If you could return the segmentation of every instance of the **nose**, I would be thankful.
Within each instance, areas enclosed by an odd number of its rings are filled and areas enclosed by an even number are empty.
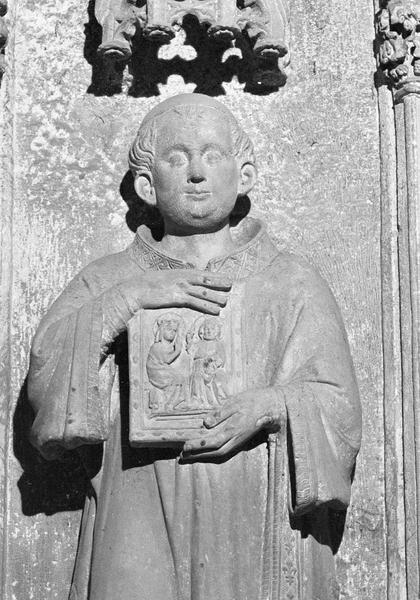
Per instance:
[[[197,157],[192,159],[190,163],[188,175],[188,183],[198,184],[202,182],[206,179],[205,175],[204,166],[201,159]]]
[[[197,184],[200,183],[205,180],[205,177],[203,175],[199,174],[193,174],[188,178],[188,182],[191,183]]]

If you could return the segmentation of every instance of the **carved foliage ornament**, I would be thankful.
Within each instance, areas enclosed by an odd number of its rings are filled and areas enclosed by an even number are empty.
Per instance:
[[[378,55],[380,63],[390,78],[396,83],[404,83],[407,79],[420,76],[420,0],[391,0],[383,3],[383,7],[377,15],[377,29],[379,41]]]
[[[244,31],[249,36],[254,55],[260,60],[273,64],[281,70],[286,63],[289,14],[288,0],[95,0],[95,17],[102,27],[102,43],[97,51],[105,58],[115,61],[129,61],[132,56],[135,36],[141,36],[159,44],[167,43],[174,37],[176,28],[182,25],[184,17],[191,14],[202,24],[208,25],[208,36],[217,41],[229,44]]]
[[[7,43],[8,32],[4,17],[7,12],[7,0],[0,0],[0,83],[5,70],[5,56],[4,56],[6,41]]]

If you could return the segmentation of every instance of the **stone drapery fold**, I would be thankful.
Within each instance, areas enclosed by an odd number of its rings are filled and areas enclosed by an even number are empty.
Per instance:
[[[244,250],[213,261],[208,270],[233,273],[243,289],[243,333],[248,389],[262,390],[276,398],[287,415],[287,431],[270,435],[268,444],[267,501],[265,512],[263,565],[261,575],[261,600],[280,600],[290,597],[306,600],[316,593],[325,600],[335,598],[332,561],[328,531],[328,509],[344,510],[349,502],[352,470],[360,441],[360,406],[353,368],[343,324],[336,304],[326,284],[313,269],[300,259],[276,252],[266,234],[248,222],[245,227]],[[116,381],[111,359],[104,359],[111,338],[123,331],[132,313],[118,287],[120,282],[149,268],[192,268],[189,264],[171,264],[171,258],[155,252],[150,244],[137,241],[126,251],[95,262],[74,279],[45,316],[34,340],[29,377],[29,397],[36,414],[32,430],[32,441],[47,458],[55,458],[61,449],[100,443],[108,440],[114,428],[111,387]],[[79,593],[80,600],[86,600],[91,561],[95,560],[92,543],[92,528],[83,526],[73,590],[87,590]],[[314,514],[311,542],[305,542],[288,524],[288,509],[293,520],[305,519],[307,513]],[[329,573],[320,578],[308,561],[321,560]],[[226,465],[219,465],[221,473]]]

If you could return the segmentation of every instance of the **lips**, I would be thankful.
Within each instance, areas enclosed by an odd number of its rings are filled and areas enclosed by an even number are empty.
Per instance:
[[[190,190],[185,192],[185,195],[191,198],[202,199],[206,198],[211,195],[211,192],[206,190]]]

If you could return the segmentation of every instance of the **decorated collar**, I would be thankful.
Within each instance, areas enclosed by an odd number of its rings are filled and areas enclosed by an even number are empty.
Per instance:
[[[245,278],[251,274],[259,271],[272,262],[278,252],[268,235],[264,223],[247,216],[241,223],[232,229],[232,236],[236,244],[236,248],[232,252],[210,260],[206,267],[206,271],[226,273],[235,280]],[[144,270],[187,269],[195,268],[194,264],[171,256],[159,250],[158,243],[153,238],[148,227],[143,225],[138,228],[134,241],[128,249],[132,259]]]

